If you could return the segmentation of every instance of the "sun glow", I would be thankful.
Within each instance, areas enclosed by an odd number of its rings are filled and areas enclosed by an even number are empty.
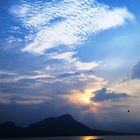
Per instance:
[[[69,103],[78,107],[79,106],[85,106],[89,107],[87,109],[83,111],[83,113],[88,112],[97,112],[98,110],[102,104],[98,102],[94,102],[94,101],[90,99],[95,96],[93,93],[94,91],[95,93],[95,91],[100,89],[102,85],[99,84],[98,83],[96,87],[95,83],[93,87],[93,83],[92,85],[88,85],[88,87],[84,90],[72,90],[71,93],[68,94],[61,97],[63,98],[69,102]],[[94,90],[93,88],[94,86]]]
[[[82,93],[84,94],[80,94],[74,95],[74,97],[79,103],[84,104],[89,104],[91,102],[90,99],[92,96],[92,94],[90,93]]]
[[[90,98],[93,96],[92,93],[93,92],[86,92],[88,91],[81,93],[78,91],[74,91],[69,97],[68,95],[68,100],[73,103],[78,104],[90,104],[91,102]]]
[[[85,92],[73,91],[74,92],[69,95],[65,97],[69,100],[68,101],[74,104],[81,105],[98,106],[99,104],[100,103],[96,103],[92,101],[91,102],[91,97],[93,97],[94,96],[92,92],[94,91],[92,90],[86,90]]]

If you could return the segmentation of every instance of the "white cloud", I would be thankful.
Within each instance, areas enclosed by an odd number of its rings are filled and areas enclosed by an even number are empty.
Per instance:
[[[91,70],[95,69],[98,65],[99,64],[93,61],[89,62],[86,62],[76,61],[75,64],[74,64],[77,70]]]
[[[40,54],[44,53],[46,50],[60,45],[64,45],[68,47],[72,47],[82,43],[90,36],[100,31],[115,27],[122,25],[128,20],[133,20],[134,16],[125,8],[118,8],[110,9],[107,5],[99,4],[97,1],[93,0],[81,0],[83,1],[77,0],[65,0],[57,2],[55,1],[44,3],[39,2],[34,4],[28,3],[24,1],[22,5],[18,6],[12,8],[12,12],[17,16],[20,17],[25,27],[33,31],[35,31],[34,38],[31,43],[26,46],[23,50],[31,53]]]
[[[82,71],[87,70],[91,70],[97,67],[98,65],[98,63],[93,61],[89,62],[82,62],[78,59],[80,58],[74,57],[72,56],[77,53],[75,52],[66,52],[62,53],[53,53],[49,55],[50,58],[55,59],[61,59],[65,61],[67,63],[62,65],[70,65],[72,69],[73,67],[74,69],[72,70],[77,70],[77,71],[81,70]]]
[[[73,58],[73,55],[77,53],[74,52],[65,52],[61,53],[52,53],[48,55],[50,58],[55,59],[60,59],[64,60],[62,59],[69,61],[69,62],[73,62],[73,61],[77,60],[77,58]]]
[[[97,19],[97,23],[98,23],[100,28],[103,30],[109,29],[110,28],[119,26],[124,24],[126,20],[130,20],[134,19],[134,16],[129,12],[128,11],[126,8],[114,8],[116,9],[105,11],[107,12],[102,13],[101,17]]]

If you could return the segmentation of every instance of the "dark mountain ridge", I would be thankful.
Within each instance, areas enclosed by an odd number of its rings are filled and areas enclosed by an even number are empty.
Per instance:
[[[73,117],[67,114],[57,117],[51,117],[43,120],[36,123],[32,124],[25,128],[17,126],[12,122],[7,122],[0,125],[0,137],[38,137],[58,136],[77,136],[94,135],[113,135],[124,134],[122,133],[112,132],[106,131],[102,131],[94,129],[89,128],[83,124],[73,119]]]

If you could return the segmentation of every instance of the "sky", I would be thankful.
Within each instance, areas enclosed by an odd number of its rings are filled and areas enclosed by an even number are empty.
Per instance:
[[[140,132],[140,85],[140,45],[140,27],[140,17],[139,13],[140,5],[140,0],[129,0],[79,0],[0,0],[0,123],[7,121],[13,121],[19,125],[25,126],[29,124],[51,116],[58,116],[64,114],[71,114],[77,120],[92,128],[106,130],[110,130],[130,132]]]

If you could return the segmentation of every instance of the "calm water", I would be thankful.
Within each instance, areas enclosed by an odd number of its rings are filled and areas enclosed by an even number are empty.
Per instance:
[[[96,140],[100,139],[105,140],[140,140],[140,136],[85,136],[83,137],[57,137],[43,138],[19,138],[15,139],[16,140]],[[0,139],[1,140],[14,140],[14,139]]]

